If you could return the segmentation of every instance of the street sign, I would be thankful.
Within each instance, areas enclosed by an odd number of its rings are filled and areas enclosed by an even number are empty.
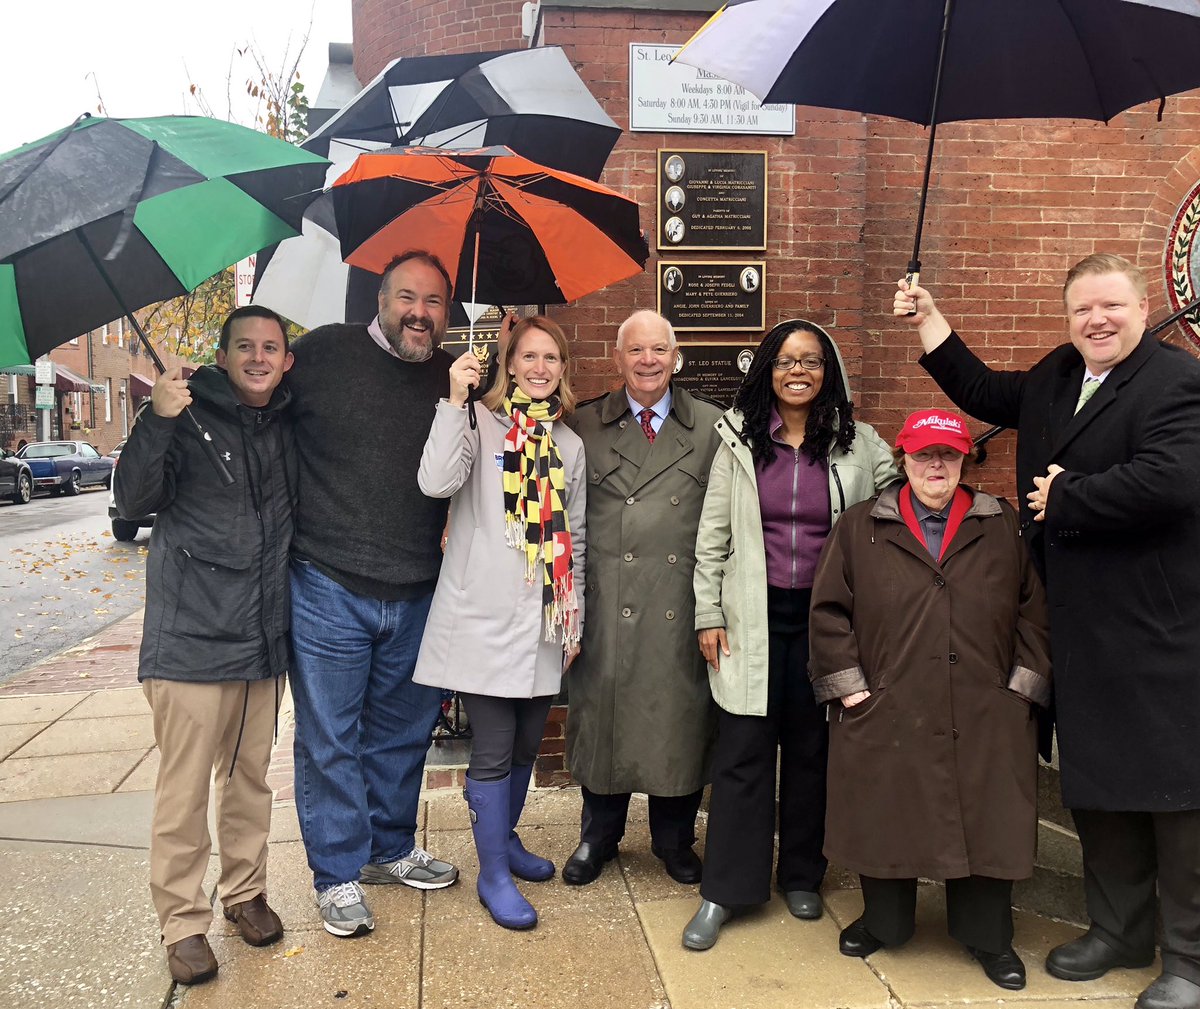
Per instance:
[[[256,264],[256,255],[252,255],[235,264],[235,307],[244,307],[251,303]]]
[[[35,405],[36,409],[42,410],[53,409],[55,404],[54,387],[47,385],[38,385],[36,388],[36,396]]]
[[[35,381],[37,385],[53,385],[55,382],[55,366],[54,362],[46,358],[42,358],[35,362]]]

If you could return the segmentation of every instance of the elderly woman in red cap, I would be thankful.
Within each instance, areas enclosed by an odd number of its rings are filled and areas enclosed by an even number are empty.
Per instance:
[[[949,930],[995,984],[1014,991],[1025,986],[1025,967],[1012,947],[1011,883],[1032,874],[1036,835],[1036,734],[1033,705],[1049,703],[1050,671],[1044,592],[1020,538],[1017,514],[1007,502],[960,483],[973,443],[963,419],[942,409],[910,414],[896,442],[896,460],[907,480],[848,510],[827,541],[815,574],[810,625],[810,673],[816,698],[831,705],[825,854],[830,860],[861,874],[864,914],[841,932],[840,949],[844,955],[866,957],[883,947],[900,946],[913,935],[918,877],[944,881]]]

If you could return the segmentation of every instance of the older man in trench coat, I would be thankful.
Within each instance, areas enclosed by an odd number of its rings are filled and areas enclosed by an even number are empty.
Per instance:
[[[624,382],[622,388],[582,405],[568,421],[584,441],[588,480],[587,516],[589,561],[585,598],[588,615],[580,655],[569,673],[568,764],[583,793],[581,842],[562,870],[566,884],[590,884],[614,855],[624,831],[631,792],[648,792],[652,849],[676,882],[698,883],[703,869],[691,846],[715,722],[705,664],[695,644],[692,579],[696,535],[710,468],[719,440],[714,429],[721,408],[670,384],[677,352],[671,324],[655,312],[644,310],[633,314],[619,327],[613,361]]]
[[[952,330],[925,290],[900,284],[893,311],[910,315],[926,351],[920,362],[959,407],[982,420],[1018,429],[1017,468],[1024,531],[1047,586],[1063,802],[1071,809],[1081,841],[1090,929],[1084,936],[1050,951],[1047,971],[1065,980],[1090,981],[1111,969],[1146,966],[1154,957],[1156,882],[1163,923],[1161,975],[1137,1000],[1137,1009],[1200,1009],[1200,365],[1186,352],[1162,345],[1145,332],[1148,309],[1145,278],[1131,263],[1114,256],[1093,254],[1071,268],[1063,289],[1070,339],[1027,371],[994,371],[983,365]]]

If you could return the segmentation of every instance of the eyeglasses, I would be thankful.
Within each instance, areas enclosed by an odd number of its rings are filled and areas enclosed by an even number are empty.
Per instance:
[[[778,357],[772,361],[773,369],[779,372],[789,372],[798,364],[807,371],[819,371],[825,366],[825,359],[817,355],[805,355],[799,358],[785,357]]]
[[[935,458],[945,463],[951,462],[961,457],[965,454],[956,449],[946,446],[938,446],[909,453],[909,458],[915,462],[923,464],[930,462]]]

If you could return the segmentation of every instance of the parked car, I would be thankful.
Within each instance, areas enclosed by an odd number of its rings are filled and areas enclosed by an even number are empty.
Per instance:
[[[114,464],[119,457],[123,448],[126,443],[127,439],[123,439],[104,457],[113,460]]]
[[[34,483],[29,464],[20,459],[13,453],[6,449],[0,449],[0,497],[7,497],[17,504],[28,503],[32,496]]]
[[[153,526],[155,518],[154,513],[133,519],[125,519],[118,512],[115,502],[115,484],[118,478],[116,468],[114,468],[110,485],[108,512],[111,522],[112,533],[116,540],[122,542],[130,542],[135,539],[140,528],[149,528]]]
[[[94,446],[84,441],[58,441],[54,442],[36,442],[28,444],[19,451],[18,457],[26,461],[32,473],[35,488],[49,490],[51,494],[78,494],[83,487],[94,485],[110,486],[113,460],[102,456]]]

